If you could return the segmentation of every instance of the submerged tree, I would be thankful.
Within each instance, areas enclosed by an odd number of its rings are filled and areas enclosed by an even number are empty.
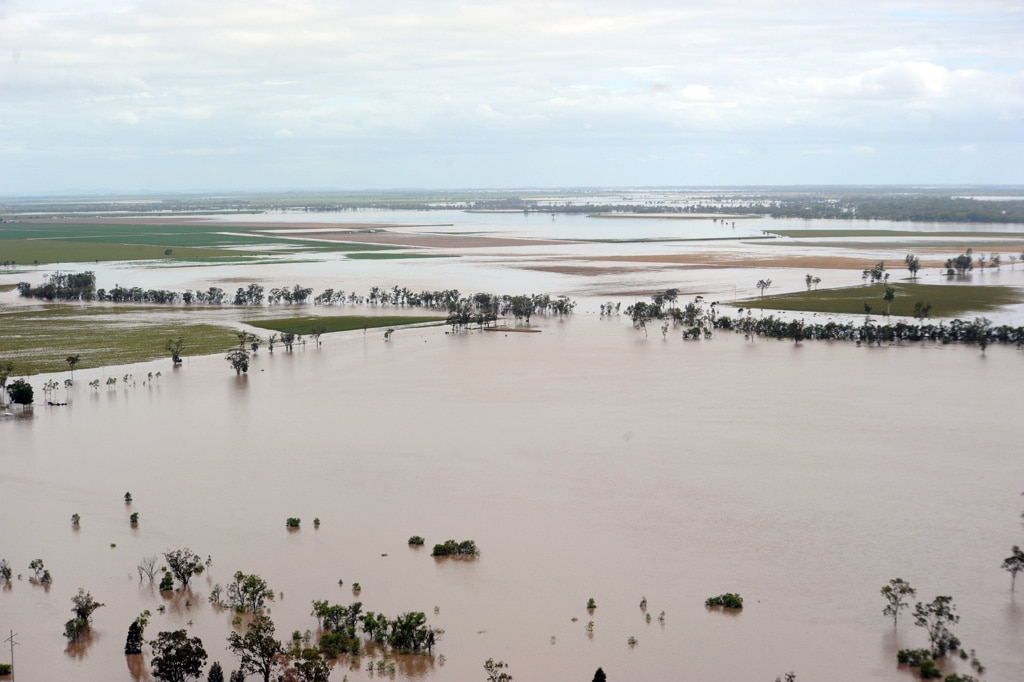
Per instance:
[[[171,354],[172,362],[175,365],[179,365],[182,363],[181,354],[184,346],[183,337],[180,336],[176,339],[169,339],[165,345],[165,350]]]
[[[81,358],[77,355],[76,355],[66,357],[66,361],[69,367],[71,373],[72,379],[75,367],[79,364]]]
[[[265,580],[255,574],[247,575],[240,571],[236,571],[232,582],[227,585],[227,591],[228,605],[240,612],[253,611],[253,612],[263,610],[266,599],[273,596],[273,591],[268,586]]]
[[[326,333],[327,331],[326,327],[322,325],[315,325],[311,327],[310,335],[313,337],[317,347],[319,348],[321,344],[320,338],[322,334]]]
[[[73,606],[72,610],[78,618],[82,619],[87,623],[91,622],[91,617],[94,611],[99,608],[105,605],[95,601],[91,594],[82,588],[79,588],[77,595],[72,598]]]
[[[947,274],[951,275],[955,274],[959,276],[964,276],[969,270],[973,269],[973,252],[971,248],[968,248],[965,253],[958,256],[947,260],[945,265],[947,270]]]
[[[24,406],[31,405],[34,400],[34,392],[30,383],[23,379],[15,379],[6,389],[12,403]]]
[[[236,372],[236,376],[247,372],[249,367],[250,353],[246,348],[240,346],[233,349],[226,354],[226,359]]]
[[[949,625],[959,623],[959,617],[955,611],[955,606],[950,596],[937,596],[930,604],[916,603],[914,612],[916,625],[925,629],[928,635],[932,653],[936,658],[944,656],[947,651],[959,648],[959,641],[949,629]]]
[[[282,665],[278,655],[284,653],[281,642],[274,638],[275,627],[270,618],[262,614],[257,614],[253,618],[248,627],[247,631],[244,636],[232,631],[228,638],[228,649],[240,659],[240,670],[247,674],[257,674],[262,676],[265,682],[270,682],[270,677],[273,671]]]
[[[918,257],[908,253],[905,258],[905,263],[909,272],[910,272],[912,278],[915,279],[920,268],[920,261]]]
[[[199,678],[208,656],[199,637],[189,638],[186,630],[182,629],[170,632],[160,632],[157,639],[150,642],[154,655],[151,663],[154,677],[164,682],[187,682]]]
[[[199,556],[194,553],[188,548],[181,548],[183,549],[169,550],[163,554],[171,573],[181,582],[182,588],[187,587],[192,576],[202,571],[203,565]]]
[[[1018,573],[1024,570],[1024,553],[1019,546],[1013,546],[1012,551],[1012,555],[1004,560],[1001,567],[1006,570],[1011,574],[1011,591],[1015,591],[1015,580]]]
[[[894,628],[898,623],[899,612],[909,607],[909,603],[907,600],[916,596],[916,590],[910,586],[910,584],[900,578],[889,580],[889,584],[881,588],[881,593],[887,603],[883,610],[883,615],[892,617],[894,622]]]
[[[489,658],[484,664],[484,668],[487,674],[486,682],[512,682],[513,678],[511,674],[507,673],[508,664],[500,660],[496,662],[493,658]]]
[[[760,294],[762,298],[766,290],[770,287],[772,283],[770,279],[762,279],[757,282],[756,286],[760,290]]]

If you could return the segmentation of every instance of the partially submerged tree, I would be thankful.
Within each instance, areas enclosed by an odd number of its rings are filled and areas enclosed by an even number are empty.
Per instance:
[[[881,594],[885,599],[887,603],[883,610],[883,616],[892,616],[895,628],[898,623],[898,619],[900,611],[909,607],[909,603],[907,600],[916,596],[916,590],[910,586],[910,584],[900,578],[889,580],[889,584],[881,588]]]
[[[91,622],[91,617],[94,611],[99,608],[105,605],[102,603],[96,602],[89,592],[85,591],[83,588],[79,588],[77,595],[72,598],[73,606],[72,610],[75,614],[77,618],[84,620],[87,624]]]
[[[511,674],[507,673],[508,664],[500,660],[496,662],[493,658],[489,658],[484,664],[484,668],[487,674],[486,682],[512,682],[513,678]]]
[[[254,611],[259,611],[264,608],[266,599],[273,596],[273,591],[267,585],[266,581],[256,574],[247,575],[240,571],[236,571],[232,582],[227,585],[227,604],[239,612]]]
[[[236,376],[247,372],[249,367],[250,355],[248,349],[240,346],[233,349],[226,354],[226,359],[236,372]]]
[[[1019,546],[1013,546],[1012,551],[1012,555],[1004,560],[1001,567],[1006,570],[1011,574],[1011,591],[1015,591],[1015,580],[1018,573],[1024,570],[1024,553]]]
[[[321,324],[311,326],[310,335],[313,337],[317,347],[319,348],[321,345],[320,339],[321,335],[327,332],[326,327]]]
[[[973,269],[973,252],[971,248],[968,248],[965,253],[953,258],[947,260],[945,265],[947,270],[947,275],[953,275],[964,276],[968,271]]]
[[[154,677],[164,682],[186,682],[199,679],[208,656],[199,637],[189,638],[186,630],[182,629],[170,632],[160,632],[157,639],[150,642],[154,655],[151,663]]]
[[[175,365],[179,365],[182,363],[181,354],[184,346],[183,337],[180,336],[176,339],[169,339],[165,345],[165,350],[171,354],[172,363]]]
[[[203,570],[203,564],[199,556],[194,553],[188,548],[181,548],[183,549],[169,550],[163,554],[171,573],[180,581],[182,588],[187,587],[192,576]]]
[[[141,653],[145,628],[148,624],[151,613],[149,610],[144,610],[130,625],[126,639],[125,650],[126,655]]]
[[[207,682],[224,682],[224,675],[222,667],[219,662],[214,662],[210,667],[208,673]]]
[[[762,279],[757,282],[756,286],[760,291],[760,295],[762,298],[766,290],[770,287],[772,283],[770,279]]]
[[[937,596],[930,604],[916,603],[914,612],[916,625],[925,629],[928,635],[932,654],[936,658],[944,656],[947,651],[953,650],[959,647],[959,641],[949,629],[949,625],[959,623],[959,617],[955,611],[955,606],[950,596]]]
[[[34,400],[34,392],[30,383],[23,379],[15,379],[6,389],[12,403],[24,406],[31,405]]]
[[[258,614],[253,617],[244,636],[232,631],[228,638],[228,649],[240,659],[240,670],[247,674],[257,674],[263,677],[264,682],[270,682],[271,673],[281,665],[278,655],[284,653],[281,642],[274,638],[275,627],[270,618],[262,614]]]
[[[308,647],[302,647],[290,652],[288,664],[283,673],[278,679],[284,682],[329,682],[331,667],[319,649]]]
[[[910,272],[912,278],[915,279],[920,268],[920,261],[918,257],[908,253],[905,258],[905,263],[909,272]]]

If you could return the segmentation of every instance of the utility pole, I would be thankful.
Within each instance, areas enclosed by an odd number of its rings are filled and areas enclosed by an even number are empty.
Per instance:
[[[15,677],[14,660],[14,646],[19,644],[14,639],[16,635],[11,629],[9,638],[3,641],[10,643],[11,661],[11,678],[12,682],[14,682]]]

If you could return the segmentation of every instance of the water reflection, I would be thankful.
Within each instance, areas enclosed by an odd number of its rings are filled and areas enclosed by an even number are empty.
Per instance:
[[[146,658],[144,654],[125,655],[126,664],[129,674],[134,682],[139,682],[143,680],[152,680]]]
[[[75,640],[68,643],[65,649],[66,656],[77,661],[81,661],[87,658],[90,650],[95,643],[102,641],[103,636],[90,627],[85,633],[81,635]]]

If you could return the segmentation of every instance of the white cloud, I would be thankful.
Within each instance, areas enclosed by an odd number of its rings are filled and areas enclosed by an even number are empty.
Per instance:
[[[141,120],[137,113],[131,111],[120,111],[113,114],[110,118],[111,121],[127,125],[138,125]]]
[[[101,0],[11,0],[2,26],[6,50],[21,57],[0,67],[0,120],[10,147],[37,151],[124,144],[115,137],[105,141],[101,121],[146,129],[156,125],[166,147],[216,149],[235,159],[250,141],[291,133],[308,149],[391,147],[398,136],[411,154],[472,137],[491,153],[546,154],[552,143],[600,158],[603,146],[649,144],[635,159],[670,144],[707,145],[709,156],[722,141],[758,148],[766,138],[783,146],[809,142],[817,148],[852,149],[861,144],[882,154],[887,144],[977,144],[979,157],[992,146],[981,143],[1012,133],[1024,119],[1024,52],[1019,48],[1024,14],[1013,2],[936,0],[907,8],[880,0],[838,5],[800,0],[764,3],[747,0],[637,0],[413,1],[243,0],[124,0],[116,6]],[[1004,163],[991,168],[1010,181],[1022,172]],[[594,163],[580,164],[581,184]],[[276,164],[288,178],[288,158]]]

